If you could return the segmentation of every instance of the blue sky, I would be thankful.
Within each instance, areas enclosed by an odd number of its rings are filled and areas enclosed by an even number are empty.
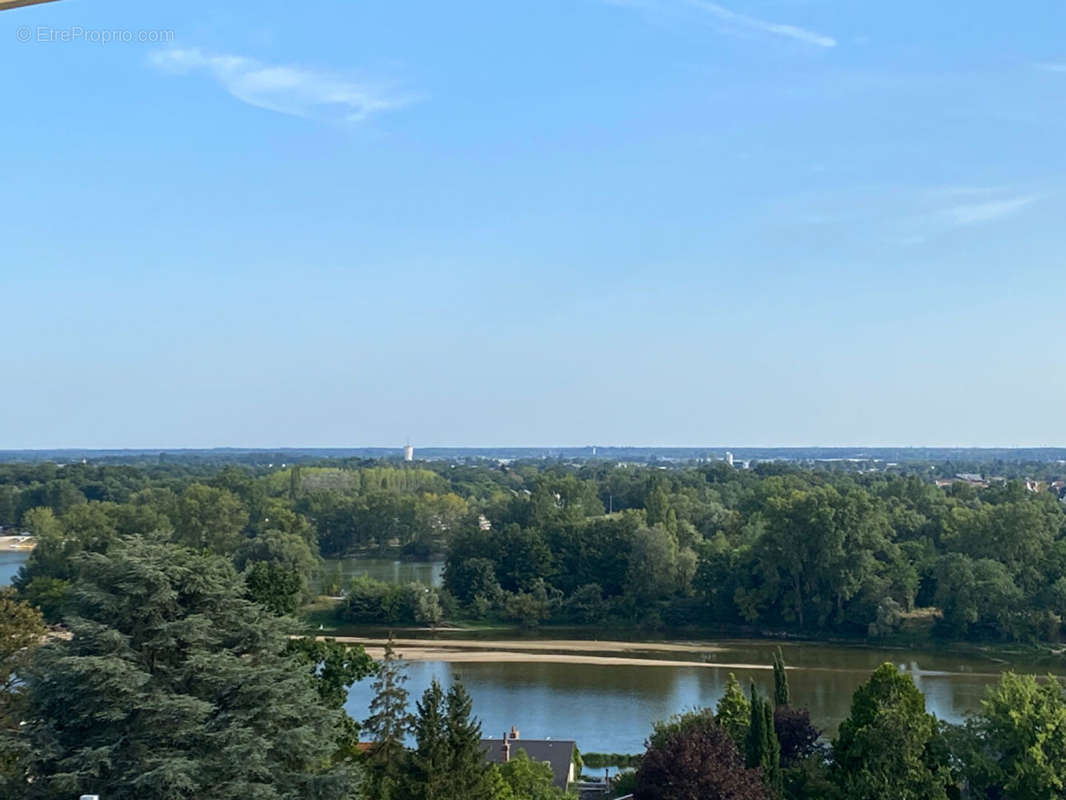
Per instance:
[[[65,1],[0,13],[3,179],[0,195],[0,285],[4,314],[0,447],[123,447],[431,445],[1062,445],[1066,279],[1066,6],[1059,2],[845,2],[837,0],[538,0],[534,2],[399,3],[340,0],[158,4],[121,0]]]

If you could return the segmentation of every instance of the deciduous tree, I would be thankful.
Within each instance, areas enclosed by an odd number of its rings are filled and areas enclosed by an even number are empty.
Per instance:
[[[14,588],[0,588],[0,790],[7,784],[8,790],[3,796],[15,796],[19,772],[18,761],[23,750],[16,738],[20,722],[24,719],[25,701],[24,685],[18,677],[34,650],[40,645],[45,632],[43,620],[39,611],[18,600]]]
[[[668,724],[658,726],[649,743],[636,776],[635,800],[767,800],[769,796],[763,782],[760,770],[746,768],[733,740],[708,712],[686,715]]]
[[[982,710],[969,721],[957,755],[963,763],[963,774],[976,798],[983,800],[1050,800],[1066,796],[1066,697],[1059,679],[1050,677],[1042,683],[1034,677],[1005,673],[998,686],[989,689],[982,703]]]
[[[850,715],[842,724],[832,746],[833,769],[832,777],[841,794],[849,800],[945,800],[947,787],[951,781],[947,766],[947,752],[939,735],[936,719],[925,711],[925,699],[909,677],[903,674],[890,662],[876,669],[869,681],[854,693]]]

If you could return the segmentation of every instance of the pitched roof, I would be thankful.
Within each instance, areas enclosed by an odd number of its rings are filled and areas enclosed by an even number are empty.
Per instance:
[[[510,745],[510,753],[512,757],[522,750],[532,761],[548,763],[552,769],[555,786],[564,790],[567,788],[576,742],[571,740],[547,740],[508,738],[507,741]],[[485,758],[495,763],[503,763],[503,739],[482,739],[480,744]]]

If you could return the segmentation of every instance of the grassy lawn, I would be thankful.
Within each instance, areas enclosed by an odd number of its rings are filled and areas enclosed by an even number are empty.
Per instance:
[[[383,637],[390,632],[409,634],[429,630],[424,628],[399,625],[395,626],[381,625],[361,625],[340,621],[337,617],[337,609],[341,601],[327,596],[320,596],[301,610],[300,617],[307,625],[309,633],[337,636],[370,636],[379,635]],[[495,633],[501,636],[513,635],[521,630],[511,625],[481,620],[451,620],[436,630],[443,632],[459,632],[484,634]]]

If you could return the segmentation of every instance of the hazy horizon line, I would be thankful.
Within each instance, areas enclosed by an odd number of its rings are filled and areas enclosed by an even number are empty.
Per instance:
[[[947,450],[1066,450],[1066,444],[744,444],[589,444],[491,444],[483,445],[461,444],[412,444],[414,450],[556,450],[612,449],[617,450],[804,450],[816,449],[831,450],[912,450],[924,449]],[[314,444],[310,445],[184,445],[168,447],[162,446],[45,446],[1,448],[0,453],[77,452],[163,452],[186,451],[232,451],[251,452],[329,450],[392,450],[402,452],[406,444],[389,444],[329,445]]]

